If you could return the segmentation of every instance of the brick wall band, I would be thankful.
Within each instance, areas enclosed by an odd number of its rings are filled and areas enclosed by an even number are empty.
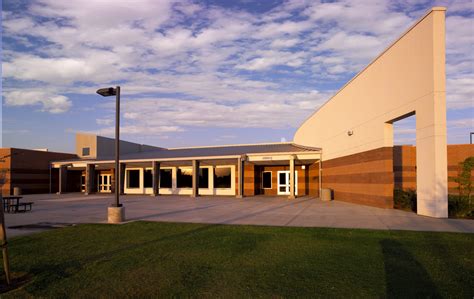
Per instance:
[[[278,171],[289,171],[289,165],[275,165],[269,166],[253,165],[246,169],[244,183],[245,196],[254,195],[259,195],[278,196]],[[319,168],[317,168],[317,164],[313,164],[309,165],[304,165],[304,170],[302,165],[295,166],[295,170],[297,171],[298,191],[297,190],[298,196],[303,196],[308,195],[315,196],[319,196]],[[272,183],[271,188],[262,189],[262,173],[267,171],[272,173]],[[253,168],[253,174],[246,174],[252,171]]]
[[[339,158],[323,161],[322,184],[323,188],[329,188],[334,190],[334,199],[354,203],[385,208],[393,208],[393,190],[394,186],[393,163],[393,150],[390,146],[381,148]]]
[[[416,190],[416,146],[394,146],[394,166],[395,188],[400,189],[407,190],[409,189]],[[474,155],[474,145],[470,144],[462,144],[458,145],[448,145],[447,148],[448,172],[448,194],[459,194],[458,185],[455,181],[461,170],[460,162],[461,163],[467,158]],[[474,183],[474,170],[471,174],[473,183]]]
[[[49,165],[51,161],[64,160],[78,158],[74,154],[51,152],[12,148],[2,148],[0,151],[0,157],[4,157],[8,156],[8,158],[0,159],[0,169],[3,177],[5,178],[1,190],[3,195],[9,195],[13,193],[13,188],[17,187],[21,188],[23,194],[42,193],[48,193],[50,190],[50,172]],[[51,182],[52,192],[57,192],[57,188],[59,175],[56,171],[52,170],[51,176],[52,184]],[[74,184],[71,179],[71,184]]]
[[[323,188],[329,188],[334,190],[334,199],[339,200],[379,207],[386,208],[392,207],[393,187],[394,180],[393,176],[392,147],[387,147],[330,160],[323,162],[322,184]]]
[[[388,208],[393,208],[393,189],[416,190],[416,146],[394,146],[381,148],[344,157],[334,159],[323,162],[323,188],[329,188],[334,190],[334,198],[338,200],[379,207]],[[461,169],[460,163],[470,156],[474,156],[474,145],[465,144],[461,145],[448,145],[447,150],[448,158],[448,190],[450,194],[458,194],[458,184],[454,181]],[[472,176],[474,184],[474,170]]]

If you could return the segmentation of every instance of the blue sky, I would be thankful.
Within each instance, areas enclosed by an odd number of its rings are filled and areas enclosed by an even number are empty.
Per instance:
[[[432,6],[440,5],[447,6],[447,71],[448,143],[468,143],[470,131],[474,131],[473,85],[474,8],[472,1],[420,1],[416,0],[384,1],[186,1],[156,0],[130,1],[86,0],[64,1],[51,0],[29,1],[4,0],[2,4],[2,136],[4,147],[43,148],[60,151],[74,151],[74,132],[81,131],[113,136],[114,99],[96,96],[95,89],[120,84],[122,88],[122,139],[167,147],[241,143],[291,141],[297,126]],[[397,123],[395,137],[398,144],[414,143],[414,119]]]

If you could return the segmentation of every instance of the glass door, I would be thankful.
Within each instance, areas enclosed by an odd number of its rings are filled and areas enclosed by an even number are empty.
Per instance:
[[[85,192],[86,191],[85,184],[86,183],[85,180],[85,175],[81,175],[81,192]]]
[[[111,174],[100,174],[98,180],[99,184],[98,185],[98,191],[101,192],[111,192]]]
[[[280,195],[290,195],[290,171],[278,171],[278,190],[277,194]],[[297,171],[295,171],[295,177],[294,175],[295,183],[295,195],[297,195],[298,185],[298,178]]]

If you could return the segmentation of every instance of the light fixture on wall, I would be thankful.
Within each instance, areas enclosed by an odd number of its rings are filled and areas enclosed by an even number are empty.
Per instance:
[[[351,130],[347,131],[347,135],[350,136],[354,135],[353,134],[353,132],[354,131]]]

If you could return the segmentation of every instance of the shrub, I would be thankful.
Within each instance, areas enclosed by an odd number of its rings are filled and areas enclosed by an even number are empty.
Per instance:
[[[467,158],[462,162],[460,164],[461,171],[458,173],[458,177],[454,181],[458,183],[458,188],[460,196],[464,195],[470,198],[472,190],[472,187],[471,172],[474,168],[474,156],[472,156]]]
[[[399,189],[395,189],[394,192],[394,208],[404,210],[416,212],[417,207],[416,204],[417,204],[416,191],[411,189],[405,190]]]
[[[456,218],[465,218],[474,219],[474,208],[469,197],[465,195],[454,195],[450,194],[449,196],[448,194],[448,211],[449,217]]]
[[[457,195],[450,194],[448,197],[448,213],[450,218],[463,218],[474,219],[474,205],[471,203],[472,199],[466,195]],[[416,190],[408,190],[394,189],[394,208],[403,210],[417,212],[417,201]]]

